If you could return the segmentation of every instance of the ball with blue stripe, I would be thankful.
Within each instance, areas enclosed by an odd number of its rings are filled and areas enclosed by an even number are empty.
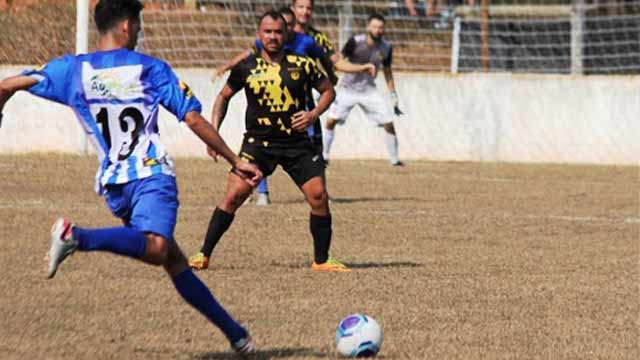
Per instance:
[[[379,352],[383,339],[381,328],[377,322],[372,318],[363,314],[354,314],[348,316],[341,320],[336,330],[336,345],[338,353],[343,356],[352,358],[357,357],[373,357]]]

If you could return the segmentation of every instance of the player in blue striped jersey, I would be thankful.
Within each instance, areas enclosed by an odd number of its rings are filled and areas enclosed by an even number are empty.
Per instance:
[[[18,90],[27,90],[33,94],[71,107],[94,146],[101,164],[96,177],[96,189],[105,199],[112,213],[124,221],[124,227],[94,229],[82,228],[61,217],[52,226],[48,277],[52,278],[63,260],[76,251],[105,251],[134,258],[153,265],[163,265],[181,296],[223,331],[235,350],[242,353],[251,351],[253,345],[248,332],[229,316],[217,302],[209,290],[193,273],[173,237],[178,207],[177,189],[172,161],[159,139],[157,119],[160,106],[164,107],[185,123],[212,149],[229,161],[235,172],[254,187],[262,175],[255,166],[243,161],[229,149],[213,127],[200,115],[201,105],[188,86],[179,80],[167,64],[155,58],[133,51],[140,28],[140,16],[143,6],[139,0],[100,0],[95,9],[95,19],[100,35],[97,52],[75,56],[69,55],[53,60],[41,68],[29,70],[0,82],[0,114],[8,99]]]

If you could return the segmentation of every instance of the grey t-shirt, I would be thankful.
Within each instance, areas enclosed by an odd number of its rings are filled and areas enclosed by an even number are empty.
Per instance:
[[[381,66],[390,67],[392,62],[392,45],[383,39],[378,44],[370,45],[367,42],[367,34],[361,34],[352,37],[349,39],[342,50],[342,55],[354,64],[364,64],[373,63],[378,71]],[[362,91],[376,88],[375,79],[365,72],[358,73],[348,73],[343,76],[340,85],[358,91]]]

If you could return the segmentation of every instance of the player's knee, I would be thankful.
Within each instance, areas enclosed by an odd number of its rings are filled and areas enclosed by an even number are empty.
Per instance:
[[[218,207],[226,212],[230,213],[234,213],[245,201],[249,194],[245,195],[240,193],[231,193],[226,196],[218,206]]]
[[[312,209],[323,209],[328,203],[328,198],[329,198],[327,193],[324,189],[316,191],[310,192],[307,195],[307,199]]]
[[[326,122],[326,129],[331,130],[333,130],[335,127],[337,123],[337,120],[335,119],[328,119]]]
[[[163,265],[167,263],[169,256],[169,240],[160,235],[150,233],[146,235],[147,239],[147,242],[145,254],[145,257],[148,262],[154,265]]]

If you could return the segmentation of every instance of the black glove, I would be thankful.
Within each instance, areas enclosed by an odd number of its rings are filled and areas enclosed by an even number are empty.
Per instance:
[[[397,93],[394,91],[389,95],[391,95],[391,99],[393,104],[394,112],[396,116],[399,116],[404,114],[400,109],[398,103],[399,105],[399,101]]]

